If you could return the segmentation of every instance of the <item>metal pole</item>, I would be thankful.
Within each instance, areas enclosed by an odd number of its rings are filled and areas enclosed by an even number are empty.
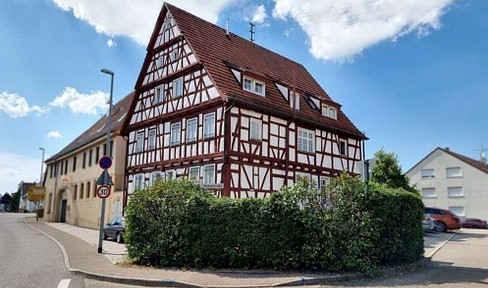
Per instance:
[[[111,124],[112,104],[113,90],[114,76],[114,72],[111,71],[106,69],[102,69],[101,72],[107,74],[111,76],[111,85],[109,103],[109,108],[107,116],[107,134],[105,156],[109,156],[110,154],[110,140]],[[104,228],[104,220],[105,208],[106,202],[104,197],[102,200],[101,211],[99,233],[98,249],[98,253],[102,253]]]
[[[41,147],[38,149],[42,150],[41,166],[39,182],[40,185],[38,186],[42,186],[43,165],[44,159],[44,155],[45,149]],[[40,201],[37,201],[36,221],[38,221],[39,216],[39,209]]]

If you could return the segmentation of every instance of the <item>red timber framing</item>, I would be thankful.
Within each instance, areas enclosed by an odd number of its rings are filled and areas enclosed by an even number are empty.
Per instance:
[[[149,187],[158,178],[172,179],[186,177],[202,184],[211,184],[216,195],[234,198],[255,197],[266,197],[283,186],[293,184],[299,175],[308,177],[321,185],[326,184],[328,178],[336,176],[341,173],[360,173],[361,149],[365,137],[340,110],[340,106],[327,95],[302,66],[272,52],[259,50],[256,45],[236,37],[227,35],[221,29],[169,4],[164,4],[147,49],[147,53],[135,87],[136,93],[122,132],[127,138],[126,196],[124,206],[135,189]],[[256,49],[265,54],[266,61],[274,61],[276,71],[268,71],[258,62],[255,67],[238,65],[239,59],[226,60],[232,56],[219,56],[235,46],[217,51],[210,57],[212,50],[219,43],[243,46],[242,51],[247,52]],[[279,77],[278,73],[290,68],[297,69],[298,87],[292,88],[290,77]],[[243,88],[245,79],[250,77],[263,87],[262,93],[257,93]],[[322,105],[333,107],[337,114],[335,119],[321,115]],[[300,109],[295,109],[291,101],[293,91],[297,92]],[[199,42],[206,35],[215,35],[215,42],[208,38],[209,45]],[[241,62],[250,61],[248,57]]]

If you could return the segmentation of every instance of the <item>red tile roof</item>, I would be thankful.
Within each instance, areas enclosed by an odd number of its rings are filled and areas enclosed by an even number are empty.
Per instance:
[[[450,151],[450,149],[444,149],[439,147],[437,148],[452,156],[459,159],[459,160],[463,161],[468,164],[486,173],[488,173],[488,166],[484,163],[480,161],[476,160],[460,154]]]
[[[217,88],[223,93],[223,98],[230,98],[246,102],[255,106],[277,108],[287,112],[290,117],[294,113],[288,103],[280,93],[274,83],[280,83],[291,87],[294,83],[297,91],[302,91],[338,108],[337,120],[323,116],[320,111],[312,109],[304,99],[304,93],[300,93],[300,111],[296,111],[295,115],[299,119],[305,119],[310,122],[311,117],[317,125],[331,128],[358,138],[366,138],[362,132],[358,129],[340,109],[340,105],[332,100],[329,96],[302,65],[234,34],[226,35],[226,30],[202,19],[170,4],[165,2],[147,50],[149,55],[153,46],[163,18],[167,9],[171,13],[177,25],[193,50],[197,58],[208,71]],[[260,80],[265,80],[266,90],[265,97],[260,96],[243,90],[231,71],[230,66],[242,71],[260,76]],[[146,71],[143,66],[141,73]]]
[[[107,134],[106,124],[107,122],[106,115],[99,119],[99,120],[60,151],[45,161],[46,162],[54,161],[54,160],[72,152],[93,141],[98,139],[103,136]],[[135,93],[134,91],[127,95],[112,107],[111,130],[112,132],[119,133],[122,126],[126,117],[131,103],[134,97]]]

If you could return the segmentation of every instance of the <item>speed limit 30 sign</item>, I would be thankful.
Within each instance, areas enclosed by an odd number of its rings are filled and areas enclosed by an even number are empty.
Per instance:
[[[98,197],[103,199],[107,198],[110,194],[111,190],[110,186],[106,185],[101,185],[97,187],[97,193]]]

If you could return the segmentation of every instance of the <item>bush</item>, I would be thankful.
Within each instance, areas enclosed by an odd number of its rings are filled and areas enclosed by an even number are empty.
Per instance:
[[[316,188],[314,184],[302,181],[291,187],[285,187],[265,199],[239,199],[217,198],[211,193],[185,180],[158,182],[148,190],[135,192],[129,203],[127,210],[126,242],[129,254],[137,263],[168,267],[258,268],[279,269],[301,269],[327,271],[370,271],[381,266],[409,263],[419,260],[423,252],[423,239],[421,224],[423,206],[420,197],[401,189],[393,189],[377,184],[370,186],[367,192],[360,179],[344,175],[333,180],[325,191]]]

